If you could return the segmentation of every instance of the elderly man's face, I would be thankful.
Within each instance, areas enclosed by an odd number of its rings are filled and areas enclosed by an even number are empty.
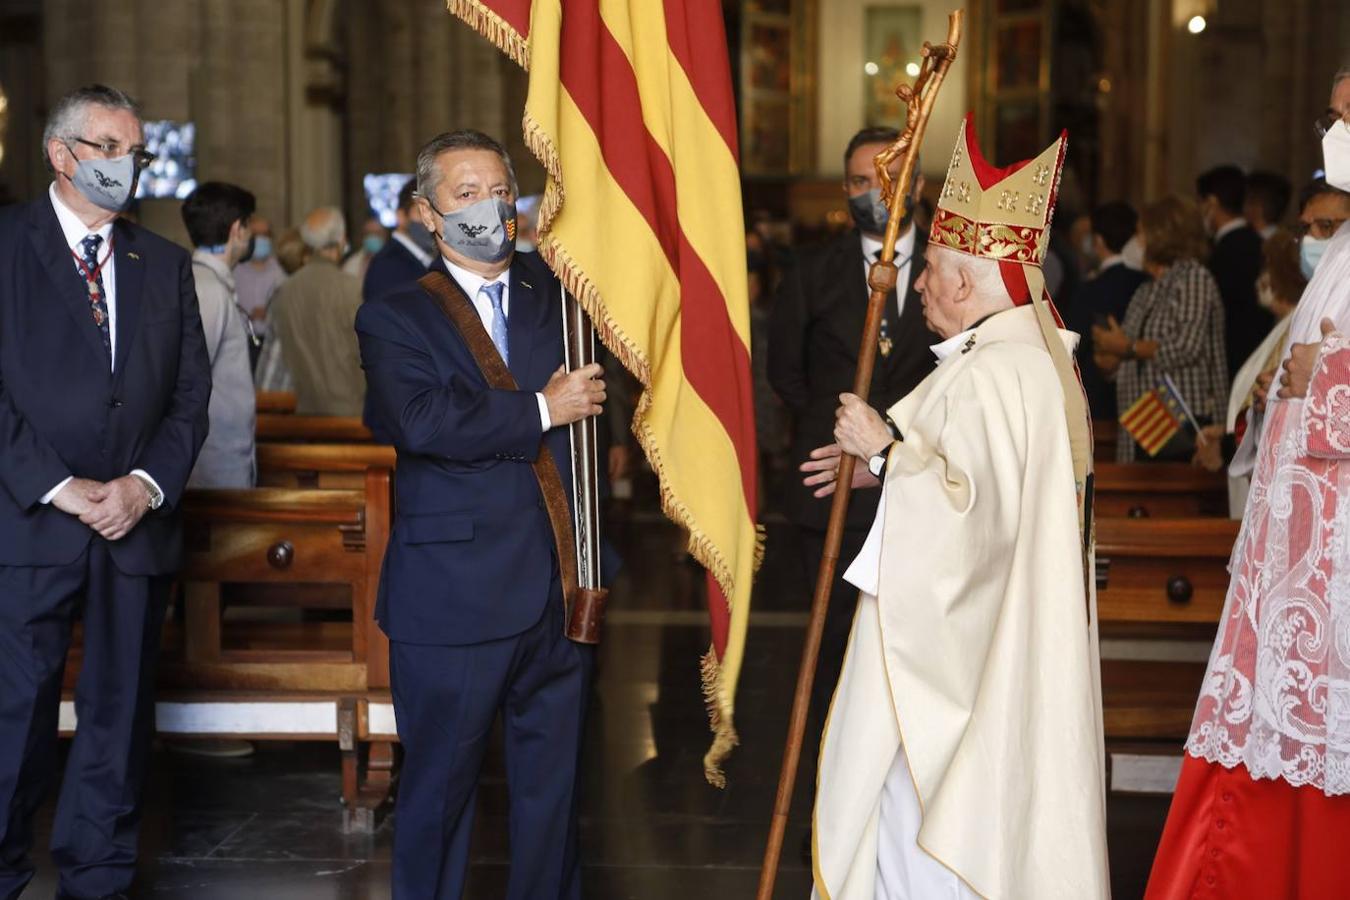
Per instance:
[[[926,265],[914,286],[921,295],[925,321],[929,329],[944,339],[950,338],[964,331],[963,317],[971,292],[971,287],[950,251],[945,251],[931,244],[925,252]]]
[[[68,177],[73,176],[79,160],[100,158],[111,159],[122,157],[136,150],[144,150],[144,139],[141,125],[135,114],[128,110],[104,107],[95,104],[88,106],[84,126],[77,135],[54,137],[48,146],[49,157],[56,171]]]

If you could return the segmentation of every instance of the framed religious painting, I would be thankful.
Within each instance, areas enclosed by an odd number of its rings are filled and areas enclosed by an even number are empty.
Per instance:
[[[895,85],[913,82],[921,61],[922,37],[922,9],[918,6],[886,6],[868,6],[865,11],[863,38],[864,78],[864,122],[870,125],[903,121],[905,117],[903,106],[895,94]]]

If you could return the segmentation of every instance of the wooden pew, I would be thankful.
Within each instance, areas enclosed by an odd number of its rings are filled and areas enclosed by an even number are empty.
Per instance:
[[[1119,424],[1113,420],[1098,420],[1094,419],[1092,424],[1094,443],[1094,459],[1098,464],[1114,462],[1116,451],[1116,443]]]
[[[372,434],[358,417],[304,416],[286,413],[264,413],[260,411],[257,416],[256,437],[259,445],[269,442],[367,443],[374,441]]]
[[[362,485],[369,470],[380,469],[393,473],[396,452],[390,446],[366,443],[348,444],[315,444],[259,443],[256,452],[259,486],[342,489],[351,489]]]
[[[257,391],[255,405],[257,414],[291,414],[295,412],[297,402],[295,394],[291,392],[279,392]]]
[[[183,615],[166,623],[158,682],[157,729],[164,736],[337,741],[342,755],[344,826],[358,831],[373,831],[376,812],[392,787],[395,728],[389,685],[388,643],[373,619],[380,570],[392,523],[391,458],[349,464],[357,486],[343,489],[264,487],[252,490],[200,490],[185,494],[185,564],[180,576]],[[74,726],[70,693],[78,674],[80,651],[75,648],[68,669],[61,729],[70,733]],[[294,458],[273,464],[314,465]]]
[[[1101,519],[1097,520],[1097,571],[1099,624],[1103,641],[1167,650],[1184,642],[1201,649],[1214,639],[1229,583],[1226,567],[1241,523],[1223,518],[1191,519]],[[1172,750],[1187,736],[1206,663],[1163,651],[1133,658],[1104,659],[1102,668],[1105,726],[1107,741],[1134,740],[1168,741]]]
[[[1213,473],[1185,463],[1096,463],[1095,468],[1095,514],[1098,520],[1109,518],[1143,518],[1226,517],[1228,513],[1227,479],[1223,472]]]

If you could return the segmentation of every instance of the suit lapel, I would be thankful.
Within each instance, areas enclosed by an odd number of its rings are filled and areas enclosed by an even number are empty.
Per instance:
[[[124,370],[129,351],[136,339],[140,316],[145,263],[138,252],[134,230],[119,220],[114,227],[114,244],[113,251],[116,257],[116,286],[117,338],[115,352],[114,374],[119,377]]]
[[[519,386],[530,384],[529,377],[537,322],[539,318],[540,292],[546,286],[534,284],[535,278],[517,265],[511,265],[510,273],[508,329],[509,367]]]
[[[98,327],[94,322],[86,283],[79,273],[49,197],[45,197],[32,203],[30,240],[60,298],[60,303],[70,316],[75,329],[85,340],[90,350],[104,361],[106,357]]]

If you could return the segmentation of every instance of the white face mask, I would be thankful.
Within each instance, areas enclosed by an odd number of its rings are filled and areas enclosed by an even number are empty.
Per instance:
[[[1331,127],[1323,138],[1322,143],[1326,181],[1332,186],[1344,191],[1350,191],[1350,125],[1343,119]]]

